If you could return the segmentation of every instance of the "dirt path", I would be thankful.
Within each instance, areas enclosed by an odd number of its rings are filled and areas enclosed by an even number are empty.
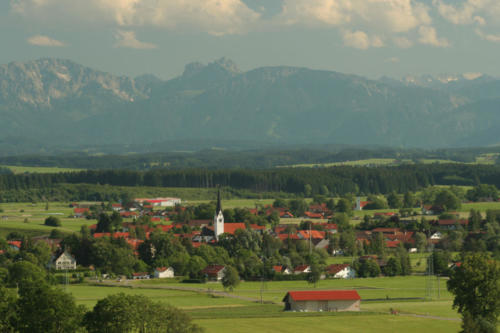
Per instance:
[[[443,317],[428,315],[423,315],[407,313],[399,313],[398,315],[402,316],[406,316],[420,318],[432,319],[436,320],[453,321],[461,321],[461,319],[459,318],[455,318]]]

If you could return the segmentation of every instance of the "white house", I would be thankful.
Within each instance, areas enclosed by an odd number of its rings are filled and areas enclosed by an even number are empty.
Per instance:
[[[226,269],[224,265],[217,265],[211,264],[213,265],[209,265],[200,272],[209,278],[207,279],[219,281],[223,279],[225,275],[225,269]]]
[[[156,268],[154,272],[154,277],[157,278],[173,278],[174,276],[174,269],[171,267],[158,267],[160,268]]]
[[[436,232],[430,236],[430,239],[433,240],[438,240],[442,239],[443,236],[441,232],[438,231]]]
[[[350,279],[355,278],[356,273],[355,272],[353,268],[348,264],[332,264],[326,268],[326,272],[330,277],[335,278]]]
[[[76,260],[72,255],[65,251],[60,256],[53,258],[53,259],[50,266],[53,267],[57,270],[72,270],[76,269]]]
[[[340,311],[360,311],[360,303],[361,299],[356,290],[316,290],[314,291],[291,291],[287,293],[283,300],[285,304],[285,311],[298,311],[302,312],[315,311],[329,311],[333,312]]]

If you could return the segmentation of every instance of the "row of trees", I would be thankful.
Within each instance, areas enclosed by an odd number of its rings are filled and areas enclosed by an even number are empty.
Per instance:
[[[154,170],[145,172],[125,170],[101,170],[52,174],[6,175],[0,175],[0,190],[23,189],[50,187],[56,184],[64,183],[81,184],[106,184],[120,186],[188,187],[214,187],[218,185],[239,189],[249,189],[259,191],[272,191],[311,195],[318,194],[333,194],[358,193],[371,194],[415,191],[433,184],[448,185],[471,185],[483,183],[500,186],[500,166],[474,165],[406,165],[397,167],[380,167],[376,168],[364,167],[302,168],[285,168],[265,170],[204,170],[200,169],[182,170]]]

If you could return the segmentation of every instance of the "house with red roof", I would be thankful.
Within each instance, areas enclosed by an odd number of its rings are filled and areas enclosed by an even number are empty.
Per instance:
[[[311,267],[308,265],[299,265],[294,268],[294,274],[296,275],[300,274],[309,273],[311,272]]]
[[[293,218],[294,216],[291,212],[287,211],[280,211],[279,215],[281,219],[282,218]],[[269,213],[268,215],[270,215]]]
[[[204,268],[201,272],[204,275],[209,279],[212,280],[219,281],[223,279],[226,267],[223,265],[219,265],[211,264]]]
[[[316,213],[308,211],[307,211],[304,213],[305,217],[313,219],[322,219],[324,217],[322,213]]]
[[[148,272],[136,272],[132,274],[132,278],[135,280],[150,279],[150,276]]]
[[[283,300],[285,304],[285,311],[316,312],[324,311],[326,312],[349,311],[360,311],[360,305],[361,299],[356,290],[315,290],[313,291],[289,291],[285,296]]]
[[[328,277],[335,278],[350,279],[355,278],[355,272],[353,268],[348,264],[332,264],[326,268],[326,273]]]
[[[78,208],[74,208],[73,214],[75,219],[76,218],[81,218],[85,217],[86,212],[88,215],[89,211],[89,208],[83,208],[77,207]]]
[[[154,277],[157,278],[174,278],[174,269],[171,267],[159,267],[155,269],[154,273]]]
[[[8,241],[8,245],[10,249],[17,251],[19,251],[21,247],[22,243],[21,241]]]
[[[457,225],[464,227],[464,228],[468,226],[469,222],[468,220],[464,219],[441,219],[437,221],[432,221],[431,223],[442,229],[452,230],[456,230]]]
[[[281,265],[276,265],[272,267],[275,273],[283,274],[284,275],[288,275],[292,274],[292,272],[288,267]]]

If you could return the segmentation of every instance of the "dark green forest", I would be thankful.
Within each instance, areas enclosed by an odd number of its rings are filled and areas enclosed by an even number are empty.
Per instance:
[[[18,175],[8,174],[0,175],[0,201],[17,201],[12,193],[45,189],[51,192],[56,191],[62,184],[82,184],[139,187],[213,188],[219,186],[241,191],[246,190],[256,192],[280,192],[298,195],[310,195],[319,194],[342,195],[348,193],[361,194],[386,194],[391,192],[404,193],[408,191],[415,191],[433,185],[465,185],[488,184],[500,187],[500,166],[490,165],[435,164],[431,165],[408,165],[389,167],[352,167],[344,166],[325,168],[281,168],[257,170],[243,169],[223,169],[219,170],[199,169],[172,170],[160,169],[145,171],[121,170],[92,170],[53,174],[24,174]],[[71,200],[87,199],[76,196]],[[108,191],[114,191],[108,187],[103,187]],[[10,192],[11,198],[6,197]]]

